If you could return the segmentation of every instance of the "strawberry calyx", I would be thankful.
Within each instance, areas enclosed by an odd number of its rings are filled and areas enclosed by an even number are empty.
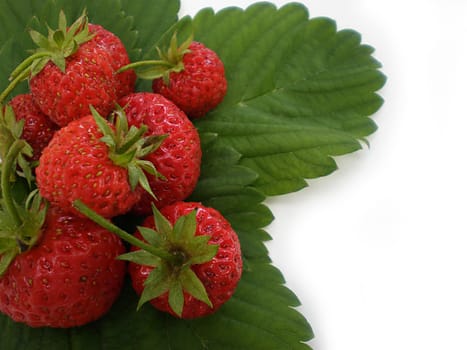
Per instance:
[[[65,72],[66,66],[66,58],[74,54],[82,44],[92,39],[94,35],[90,33],[88,25],[88,19],[84,10],[82,14],[75,22],[68,27],[66,17],[63,11],[60,11],[58,22],[58,29],[52,30],[49,26],[47,36],[44,35],[34,30],[30,30],[29,34],[32,40],[38,47],[14,69],[9,78],[10,83],[4,91],[0,95],[0,104],[8,95],[20,82],[38,74],[50,60],[63,72]]]
[[[173,226],[152,204],[155,229],[139,226],[138,230],[144,239],[143,241],[119,228],[106,219],[102,217],[78,200],[74,202],[74,206],[84,215],[139,249],[119,256],[118,258],[138,264],[154,267],[145,282],[143,291],[138,302],[137,309],[147,302],[168,292],[168,302],[175,314],[181,317],[184,304],[184,292],[212,307],[212,303],[202,282],[192,270],[190,266],[208,262],[214,258],[218,250],[218,245],[208,243],[211,237],[207,235],[195,235],[197,226],[195,209],[188,214],[179,217]]]
[[[115,165],[128,169],[128,179],[132,190],[134,190],[138,184],[155,198],[156,198],[149,184],[146,173],[164,179],[165,177],[157,171],[153,163],[144,159],[148,155],[158,149],[168,135],[156,135],[144,136],[148,129],[146,125],[141,125],[139,128],[133,125],[129,127],[127,118],[123,109],[119,105],[110,117],[110,123],[97,112],[94,107],[90,106],[90,109],[95,121],[103,136],[100,140],[108,146],[109,152],[109,157]]]
[[[33,154],[33,149],[22,137],[25,119],[17,120],[13,109],[10,105],[2,106],[0,104],[0,159],[5,159],[13,157],[15,164],[15,171],[12,172],[11,179],[13,182],[16,175],[25,178],[29,185],[31,185],[33,180],[32,169],[33,164],[26,159],[31,158]],[[19,148],[18,152],[14,151],[14,155],[10,157],[9,153],[13,152],[11,147],[15,144]]]
[[[175,32],[171,38],[170,45],[164,52],[158,47],[156,47],[157,53],[159,57],[155,60],[145,60],[131,63],[120,68],[117,72],[119,73],[133,68],[138,77],[145,80],[152,80],[162,78],[165,84],[169,86],[170,80],[170,74],[173,72],[177,73],[183,71],[185,67],[184,68],[183,58],[185,54],[190,52],[189,48],[193,40],[193,34],[190,35],[182,44],[178,45],[177,33]]]
[[[39,194],[37,189],[30,192],[26,199],[20,203],[14,197],[13,189],[15,188],[16,183],[14,175],[18,165],[18,160],[23,151],[28,145],[26,141],[20,139],[14,141],[9,148],[6,156],[2,159],[0,185],[1,190],[0,211],[0,277],[6,270],[16,256],[34,246],[41,236],[41,229],[44,223],[47,210],[47,205]]]

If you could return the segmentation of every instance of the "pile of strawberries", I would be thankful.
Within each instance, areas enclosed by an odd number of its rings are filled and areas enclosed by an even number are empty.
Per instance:
[[[178,46],[175,34],[167,51],[158,50],[159,58],[151,61],[130,62],[126,49],[118,37],[101,26],[89,23],[85,13],[70,26],[61,12],[57,31],[49,29],[47,36],[31,30],[31,37],[39,48],[12,72],[10,85],[0,96],[1,211],[0,218],[0,311],[15,320],[33,327],[75,327],[94,321],[106,313],[120,294],[125,274],[129,273],[135,291],[141,296],[137,308],[149,301],[156,308],[180,318],[195,318],[213,313],[231,297],[241,276],[242,264],[239,240],[229,223],[218,211],[198,203],[185,201],[193,191],[199,178],[202,154],[199,135],[191,119],[203,117],[223,100],[227,87],[223,65],[216,53],[190,38]],[[141,219],[137,232],[128,233],[115,224],[115,217],[122,223],[129,214]],[[16,85],[23,80],[28,80],[30,92],[14,96],[4,104]],[[152,80],[152,91],[134,91],[137,78]],[[28,195],[18,196],[18,189],[24,182]]]

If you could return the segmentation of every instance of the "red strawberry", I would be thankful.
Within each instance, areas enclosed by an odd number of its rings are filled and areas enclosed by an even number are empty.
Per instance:
[[[21,137],[29,143],[33,150],[33,156],[30,160],[38,160],[41,154],[43,149],[50,141],[58,127],[55,123],[54,123],[44,114],[39,109],[32,100],[31,94],[20,94],[11,99],[9,103],[12,107],[15,114],[16,120],[24,120],[23,132]]]
[[[223,63],[217,54],[202,43],[194,41],[190,38],[178,47],[176,36],[174,35],[171,41],[170,47],[165,54],[158,48],[159,59],[132,63],[123,69],[135,68],[137,76],[143,79],[153,80],[153,92],[158,93],[171,100],[191,118],[200,118],[217,106],[223,99],[227,90],[227,82]]]
[[[89,30],[94,36],[92,40],[97,42],[101,46],[109,53],[112,58],[110,62],[115,72],[125,65],[131,64],[128,54],[124,45],[118,36],[99,25],[89,23]],[[135,87],[136,75],[133,70],[127,70],[116,75],[117,82],[116,95],[117,99],[133,92]]]
[[[12,144],[6,158],[2,159],[1,170],[2,200],[0,204],[0,296],[0,310],[14,320],[35,327],[45,326],[52,327],[70,327],[79,326],[97,319],[108,310],[119,294],[125,274],[125,264],[115,258],[124,251],[124,246],[118,237],[87,219],[64,214],[57,206],[49,208],[36,191],[29,194],[26,200],[19,198],[15,192],[16,179],[13,174],[17,166],[18,157],[26,146],[25,140],[15,140]]]
[[[150,162],[139,160],[158,145],[146,144],[154,141],[140,136],[148,129],[144,127],[140,129],[133,128],[129,130],[123,113],[117,113],[116,127],[106,121],[93,110],[93,114],[72,122],[58,131],[43,152],[36,170],[37,186],[42,196],[53,204],[62,208],[66,211],[73,211],[73,200],[80,199],[101,215],[108,218],[123,214],[129,211],[139,199],[141,193],[136,190],[138,183],[148,189],[146,178],[142,169],[156,174]]]
[[[170,253],[173,258],[171,262],[163,258],[159,259],[133,246],[132,252],[122,257],[130,260],[129,271],[134,289],[141,295],[140,305],[148,300],[155,308],[182,318],[190,319],[212,314],[231,298],[241,277],[242,265],[240,245],[237,235],[228,222],[217,210],[192,202],[179,202],[162,209],[160,213],[155,209],[154,215],[147,218],[135,237],[141,237]]]
[[[221,60],[215,52],[198,42],[192,42],[189,47],[186,53],[183,54],[183,69],[179,72],[171,72],[169,77],[165,82],[163,78],[154,79],[152,87],[154,92],[159,93],[171,100],[181,108],[186,114],[192,118],[198,118],[203,116],[216,107],[223,99],[227,90],[227,82],[225,77],[224,66]]]
[[[155,167],[164,178],[152,176],[148,176],[150,186],[157,199],[156,200],[148,193],[143,193],[141,199],[134,208],[135,213],[148,215],[152,212],[150,202],[154,202],[157,207],[161,208],[169,204],[186,199],[193,191],[197,183],[200,173],[201,156],[202,154],[198,132],[192,123],[182,111],[170,101],[158,94],[141,92],[131,94],[119,100],[119,104],[124,107],[128,120],[129,125],[140,126],[145,124],[148,128],[147,135],[168,135],[157,150],[148,155],[145,159],[153,163]]]
[[[55,208],[49,208],[42,232],[42,236],[37,245],[16,256],[8,268],[0,278],[0,310],[17,322],[21,322],[33,327],[54,327],[65,328],[83,325],[99,318],[108,311],[120,293],[125,273],[125,263],[115,258],[124,252],[124,247],[119,238],[88,219],[67,215]]]
[[[30,32],[32,40],[38,47],[34,53],[23,61],[12,73],[10,77],[12,82],[2,94],[0,100],[12,90],[18,82],[29,77],[29,87],[34,101],[43,113],[50,117],[52,121],[62,127],[68,123],[90,113],[89,105],[92,105],[101,115],[108,115],[114,107],[117,97],[117,90],[118,85],[114,68],[112,64],[112,54],[98,41],[93,39],[93,35],[89,31],[87,18],[84,14],[68,28],[65,16],[61,11],[59,21],[59,28],[54,31],[50,29],[47,37],[35,31]]]

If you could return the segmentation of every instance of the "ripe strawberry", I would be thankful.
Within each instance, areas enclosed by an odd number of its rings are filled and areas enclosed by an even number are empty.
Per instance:
[[[111,59],[111,64],[115,72],[124,66],[130,64],[130,60],[126,48],[118,36],[99,25],[90,23],[88,26],[90,31],[94,36],[92,40],[97,42],[101,46],[108,52],[110,53]],[[131,93],[134,92],[136,77],[134,70],[129,70],[119,73],[115,73],[117,82],[116,93],[116,97],[119,98]]]
[[[192,118],[198,118],[203,116],[216,107],[223,99],[227,90],[227,82],[225,77],[224,66],[222,62],[215,52],[206,47],[202,43],[196,42],[192,42],[187,51],[183,55],[183,70],[171,72],[168,79],[160,78],[154,80],[152,85],[153,91],[161,94],[170,99],[182,109],[186,114]]]
[[[128,129],[124,113],[116,113],[115,127],[92,110],[93,114],[71,122],[56,133],[49,144],[43,151],[36,170],[37,186],[42,196],[53,204],[62,208],[66,211],[76,212],[73,208],[73,200],[80,199],[90,206],[99,214],[108,218],[123,214],[129,211],[139,199],[141,193],[136,190],[138,184],[149,190],[143,169],[152,174],[156,174],[151,162],[139,160],[154,150],[157,145],[153,139],[140,137],[148,129],[145,127]]]
[[[191,118],[200,118],[213,109],[223,100],[227,90],[227,82],[223,63],[217,54],[202,43],[194,41],[190,38],[179,46],[175,34],[172,38],[168,52],[164,53],[158,49],[159,60],[137,62],[130,64],[127,68],[135,68],[137,75],[143,79],[153,80],[152,86],[153,92],[158,93],[171,100]]]
[[[14,176],[19,156],[27,144],[19,138],[13,142],[6,157],[2,159],[1,173],[2,200],[0,204],[0,274],[0,311],[9,316],[16,321],[25,323],[30,326],[67,327],[79,326],[97,319],[107,311],[118,296],[125,274],[125,264],[115,258],[124,251],[124,246],[118,237],[87,219],[64,214],[57,206],[49,208],[35,190],[25,198],[18,198],[15,188],[18,179]]]
[[[124,262],[114,258],[124,252],[124,246],[119,238],[88,219],[64,214],[56,208],[49,208],[38,244],[28,250],[17,255],[4,273],[0,278],[0,311],[10,317],[15,321],[24,323],[32,327],[46,327],[66,328],[84,325],[99,318],[108,311],[120,293],[126,271]]]
[[[240,245],[237,235],[228,222],[217,210],[192,202],[179,202],[162,209],[160,213],[155,209],[154,215],[146,219],[136,236],[163,249],[171,255],[173,260],[156,257],[133,246],[132,252],[121,257],[130,261],[129,271],[134,289],[141,295],[139,306],[148,300],[157,309],[185,319],[196,318],[212,314],[231,298],[241,277],[242,265]]]
[[[31,94],[20,94],[12,98],[9,104],[13,109],[17,121],[24,120],[23,131],[21,137],[29,143],[33,150],[33,155],[30,160],[38,161],[43,149],[50,141],[58,127],[58,126],[49,119],[46,115],[42,113],[32,100]]]
[[[50,117],[52,121],[62,127],[70,122],[90,113],[89,105],[92,105],[101,114],[106,116],[113,108],[117,98],[117,90],[118,85],[114,68],[112,64],[112,53],[107,50],[102,43],[94,39],[89,30],[87,17],[83,14],[71,26],[67,27],[65,15],[61,11],[59,21],[59,28],[54,31],[50,29],[47,37],[35,31],[30,32],[32,40],[38,47],[34,53],[23,61],[12,73],[10,77],[12,82],[2,94],[0,100],[13,89],[19,81],[29,78],[29,87],[34,101],[43,113]]]
[[[156,200],[147,192],[143,193],[140,200],[133,209],[135,213],[148,215],[152,212],[150,202],[154,202],[157,207],[161,208],[169,204],[186,199],[193,191],[197,183],[200,173],[201,156],[202,154],[199,135],[193,124],[179,108],[161,95],[147,92],[141,92],[128,95],[119,100],[119,104],[124,107],[128,120],[129,125],[139,126],[144,125],[148,126],[147,136],[167,135],[159,148],[144,158],[150,161],[163,177],[148,176],[149,184],[156,197]]]

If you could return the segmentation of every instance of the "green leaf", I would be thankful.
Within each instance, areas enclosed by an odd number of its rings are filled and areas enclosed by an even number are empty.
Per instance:
[[[135,41],[136,47],[141,47],[141,55],[149,51],[149,50],[159,39],[178,19],[178,12],[180,8],[180,1],[176,0],[159,0],[151,2],[151,7],[148,7],[148,3],[144,1],[125,0],[121,0],[122,7],[126,13],[130,15],[135,19],[134,24],[138,31],[138,35]],[[141,58],[142,57],[132,57],[133,62]]]
[[[294,191],[306,185],[306,180],[331,173],[337,168],[334,157],[359,150],[366,137],[377,129],[371,117],[384,103],[377,93],[386,80],[373,56],[373,48],[362,43],[360,35],[352,30],[337,30],[334,21],[328,18],[310,18],[305,7],[295,3],[279,8],[264,2],[254,4],[245,10],[229,7],[216,13],[210,9],[201,10],[191,21],[188,17],[177,23],[180,2],[175,0],[153,0],[150,6],[143,0],[78,0],[71,2],[67,0],[0,0],[0,60],[0,89],[4,90],[12,70],[34,45],[28,34],[29,28],[42,32],[48,26],[56,27],[58,9],[63,9],[68,19],[77,18],[86,7],[90,22],[100,24],[117,34],[127,46],[133,62],[147,55],[153,58],[155,46],[169,41],[175,29],[183,38],[193,27],[196,40],[217,51],[224,61],[229,85],[227,95],[222,104],[203,119],[194,121],[202,137],[203,153],[202,172],[197,187],[189,199],[217,209],[229,220],[240,238],[244,263],[242,278],[232,299],[213,315],[199,320],[182,321],[157,311],[149,304],[143,304],[137,312],[138,299],[127,279],[120,298],[105,317],[89,325],[75,329],[33,329],[14,322],[0,314],[0,328],[2,332],[2,349],[78,349],[94,350],[127,348],[192,350],[197,349],[308,349],[313,333],[309,323],[296,309],[301,303],[286,286],[284,277],[271,263],[265,242],[271,238],[264,228],[273,221],[273,215],[263,203],[266,196]],[[150,90],[150,82],[139,81],[137,87],[140,91]],[[16,88],[15,93],[27,91],[27,83]],[[147,294],[144,299],[150,300],[155,294]]]
[[[0,277],[3,275],[15,257],[19,254],[19,250],[17,246],[16,242],[9,240],[9,242],[4,242],[7,240],[1,239],[0,240]]]
[[[317,18],[309,20],[306,8],[298,4],[289,4],[279,9],[267,3],[257,3],[242,11],[236,8],[229,8],[216,13],[209,9],[199,12],[194,19],[196,38],[217,52],[223,59],[229,84],[227,95],[221,105],[207,117],[196,121],[198,130],[217,133],[221,142],[235,148],[243,156],[241,163],[259,174],[255,187],[270,195],[292,192],[306,186],[305,180],[329,174],[336,169],[335,156],[353,152],[361,148],[360,140],[377,130],[375,124],[369,117],[378,110],[383,100],[375,93],[384,85],[385,77],[379,70],[380,64],[371,55],[374,49],[361,43],[360,34],[351,30],[337,31],[334,20],[326,18]],[[235,17],[235,27],[231,22]]]

